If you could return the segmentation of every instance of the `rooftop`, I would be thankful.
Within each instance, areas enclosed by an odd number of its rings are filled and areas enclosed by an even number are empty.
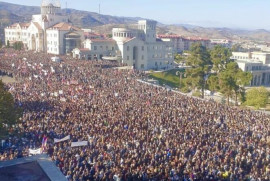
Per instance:
[[[47,155],[43,154],[42,155],[38,155],[30,157],[21,158],[7,161],[4,161],[0,162],[0,173],[1,181],[19,180],[22,181],[37,181],[35,180],[44,181],[53,181],[55,180],[60,181],[64,181],[68,180],[65,177]]]
[[[63,31],[67,31],[72,30],[72,29],[77,31],[81,31],[81,29],[70,24],[64,22],[60,22],[62,23],[59,23],[49,28],[49,30],[55,29]]]

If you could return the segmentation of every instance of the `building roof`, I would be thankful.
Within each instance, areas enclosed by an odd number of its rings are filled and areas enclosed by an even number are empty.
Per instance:
[[[41,6],[48,6],[61,7],[61,4],[59,0],[43,0]]]
[[[42,30],[42,28],[37,22],[33,22],[33,23],[37,28],[38,30]]]
[[[186,37],[179,35],[165,35],[161,34],[157,36],[159,37],[157,38],[168,38],[173,39],[182,38],[183,40],[198,41],[209,41],[211,40],[207,38],[195,37]]]
[[[178,35],[161,35],[163,34],[157,36],[160,38],[182,38],[182,36]]]
[[[0,164],[0,170],[1,180],[46,180],[68,181],[65,177],[48,156],[44,154],[40,154],[42,155],[30,156],[32,157],[27,157],[11,160],[6,161],[2,161]]]
[[[20,23],[20,26],[23,27],[29,27],[30,25],[30,23]]]
[[[62,31],[67,31],[72,30],[72,29],[77,31],[81,31],[81,29],[70,24],[64,22],[60,22],[62,23],[59,23],[47,29],[50,29],[48,30],[55,29]]]
[[[111,39],[90,39],[90,41],[95,42],[115,42],[115,40]]]

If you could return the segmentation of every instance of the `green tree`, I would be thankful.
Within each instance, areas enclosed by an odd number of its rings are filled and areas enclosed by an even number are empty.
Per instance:
[[[0,79],[0,136],[3,136],[10,127],[16,123],[22,112],[15,106],[13,96],[6,90],[2,81]]]
[[[244,50],[243,49],[240,44],[234,44],[231,49],[232,52],[236,52]]]
[[[232,98],[234,94],[235,98],[235,103],[237,106],[238,97],[239,93],[241,96],[245,96],[243,95],[244,91],[245,93],[244,86],[249,84],[252,78],[252,77],[251,73],[247,72],[244,72],[239,68],[237,63],[235,62],[231,62],[227,64],[226,63],[226,68],[220,73],[218,77],[219,77],[220,90],[227,98],[227,102],[229,105],[229,100],[231,96]]]
[[[185,63],[185,60],[186,58],[180,54],[175,54],[174,59],[177,63]]]
[[[237,73],[235,76],[236,85],[234,89],[235,97],[235,104],[238,105],[238,95],[240,95],[241,101],[242,103],[245,99],[245,90],[244,86],[249,85],[251,80],[252,80],[252,74],[249,72],[243,72],[239,67]]]
[[[201,89],[202,94],[202,98],[204,98],[204,91],[206,82],[205,79],[208,74],[209,74],[211,67],[212,63],[210,60],[210,55],[207,49],[200,43],[194,43],[191,48],[190,55],[187,60],[186,64],[192,68],[187,69],[186,73],[187,77],[187,84],[193,88],[194,89],[195,87],[199,89]]]
[[[10,42],[11,41],[7,40],[7,48],[10,48]]]
[[[0,48],[2,48],[3,44],[2,46],[2,42],[0,38]]]
[[[261,108],[266,106],[269,96],[269,93],[265,87],[260,87],[258,88],[253,88],[247,91],[246,100],[245,105],[252,106],[253,106],[257,109]]]
[[[213,92],[220,90],[219,81],[219,79],[217,75],[210,75],[210,76],[207,81],[208,89]]]
[[[23,44],[20,40],[19,42],[15,42],[13,46],[14,49],[17,50],[22,50],[23,48]]]
[[[231,50],[220,45],[217,45],[212,49],[210,53],[212,62],[213,62],[213,66],[212,70],[216,72],[220,72],[225,69],[226,64],[230,62],[231,61],[230,58],[232,55]]]

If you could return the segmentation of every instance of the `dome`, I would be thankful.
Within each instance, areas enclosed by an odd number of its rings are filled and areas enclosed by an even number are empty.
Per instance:
[[[43,0],[41,6],[44,6],[42,7],[47,6],[61,7],[61,4],[59,0]]]

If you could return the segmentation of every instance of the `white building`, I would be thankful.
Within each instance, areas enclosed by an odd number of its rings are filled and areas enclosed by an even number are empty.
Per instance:
[[[7,46],[9,41],[11,45],[16,42],[23,42],[25,49],[30,50],[41,52],[45,52],[55,54],[64,54],[69,52],[76,47],[80,47],[81,42],[83,37],[83,31],[69,24],[66,16],[61,15],[61,7],[59,1],[43,0],[41,7],[41,14],[35,15],[32,16],[32,21],[29,23],[17,23],[12,25],[5,28],[5,42]]]
[[[250,86],[270,86],[270,53],[256,52],[233,52],[232,59],[234,59],[237,63],[239,67],[240,68],[244,71],[253,73],[252,74],[252,80],[250,84]]]
[[[143,70],[155,69],[153,70],[163,69],[167,69],[173,67],[173,50],[171,42],[166,42],[156,38],[156,21],[142,20],[138,22],[138,29],[126,28],[114,28],[112,31],[112,39],[94,40],[85,40],[84,45],[84,49],[74,49],[73,56],[79,58],[87,57],[93,59],[93,57],[114,60],[118,60],[128,66],[132,66],[136,69]]]
[[[185,37],[178,35],[158,35],[158,36],[162,41],[171,42],[173,46],[174,52],[175,53],[182,53],[183,51],[190,50],[192,45],[195,43],[200,43],[207,48],[209,48],[211,47],[210,40],[206,38],[194,37]]]

